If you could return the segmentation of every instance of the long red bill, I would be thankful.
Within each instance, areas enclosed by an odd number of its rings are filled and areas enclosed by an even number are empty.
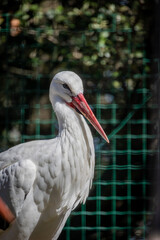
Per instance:
[[[94,114],[88,104],[86,100],[83,95],[83,94],[79,93],[76,97],[72,97],[72,104],[84,115],[93,126],[104,139],[109,143],[109,140],[105,133],[100,124],[96,118]]]

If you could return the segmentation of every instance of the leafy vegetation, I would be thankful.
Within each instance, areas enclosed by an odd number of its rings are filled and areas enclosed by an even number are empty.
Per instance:
[[[129,135],[138,136],[147,128],[141,125],[149,121],[144,113],[142,117],[141,109],[135,113],[132,124],[123,124],[132,115],[134,108],[139,104],[144,106],[150,85],[149,79],[150,67],[147,58],[151,52],[148,43],[150,39],[149,31],[152,19],[152,1],[136,0],[131,1],[125,0],[37,0],[9,1],[1,0],[0,5],[0,50],[1,62],[0,67],[1,77],[0,100],[1,109],[0,116],[1,150],[5,149],[20,142],[41,138],[52,137],[56,132],[56,121],[50,106],[48,96],[48,90],[50,82],[54,74],[61,70],[72,70],[78,73],[83,79],[86,91],[87,99],[91,103],[103,104],[95,109],[101,117],[103,126],[107,133],[111,133],[118,126],[120,136],[115,137],[114,147],[111,144],[111,157],[115,150],[122,152],[116,155],[116,161],[111,164],[107,173],[101,178],[103,182],[113,181],[113,170],[117,173],[115,181],[116,189],[114,194],[111,184],[103,185],[101,189],[107,197],[114,195],[113,200],[102,201],[101,210],[105,212],[112,209],[114,201],[115,209],[127,214],[121,215],[116,216],[118,226],[127,226],[131,237],[130,223],[133,222],[132,227],[140,226],[140,231],[137,227],[137,237],[143,236],[142,221],[142,214],[130,216],[130,211],[144,210],[144,202],[141,184],[136,185],[136,180],[145,184],[145,170],[141,169],[142,161],[146,156],[140,153],[131,155],[131,150],[142,152],[142,140],[133,138]],[[108,215],[101,216],[105,226],[112,226],[115,212],[113,210],[113,219]],[[115,200],[117,195],[125,199],[129,187],[136,200],[131,203],[131,199],[125,200]],[[127,239],[126,230],[117,230],[115,239]],[[109,228],[107,238],[104,231],[100,239],[111,239],[113,231]],[[87,209],[95,211],[94,201],[89,201]],[[106,167],[109,157],[102,154],[102,162]],[[131,172],[132,162],[127,169],[128,163],[132,156],[133,168],[139,170]],[[94,225],[97,218],[93,216],[86,216],[92,218],[89,223]],[[87,235],[87,239],[96,239],[95,233]],[[96,148],[101,141],[95,137]],[[77,232],[73,231],[73,239],[77,238]],[[124,184],[116,185],[117,179]],[[118,163],[120,171],[114,168]],[[136,125],[137,118],[141,124]],[[135,180],[133,187],[130,182]],[[126,154],[121,154],[124,149]],[[122,129],[120,126],[122,120]]]
[[[93,89],[108,89],[113,93],[117,103],[126,103],[128,96],[128,92],[133,92],[138,86],[142,85],[142,80],[141,75],[145,69],[146,74],[150,68],[144,63],[145,51],[145,40],[147,36],[150,20],[147,14],[149,10],[150,4],[142,0],[136,1],[93,1],[95,0],[71,1],[40,1],[36,0],[24,1],[20,3],[13,1],[10,4],[6,1],[2,0],[0,4],[1,8],[0,27],[1,25],[0,52],[1,58],[4,62],[0,65],[1,77],[0,105],[4,107],[27,103],[34,100],[34,96],[26,95],[23,98],[17,95],[25,88],[34,88],[36,84],[38,76],[40,75],[43,87],[51,78],[57,71],[65,69],[74,70],[85,78],[85,87]],[[18,32],[13,37],[12,19],[19,19]],[[0,130],[4,132],[4,124]],[[6,78],[11,79],[6,84]],[[27,79],[27,81],[22,83],[22,79]],[[8,125],[9,129],[14,126]],[[4,95],[4,88],[6,90]],[[3,112],[0,117],[2,118]]]

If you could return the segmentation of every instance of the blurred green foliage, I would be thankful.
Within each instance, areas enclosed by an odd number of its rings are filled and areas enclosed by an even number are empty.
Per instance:
[[[88,201],[86,209],[93,213],[97,210],[96,214],[86,215],[83,210],[79,218],[75,215],[72,220],[73,226],[81,226],[81,221],[86,218],[89,227],[97,225],[97,230],[89,232],[86,239],[131,239],[131,235],[138,237],[133,239],[141,239],[145,234],[145,224],[150,215],[147,215],[149,195],[149,174],[146,168],[148,155],[152,150],[148,149],[148,141],[152,141],[153,136],[148,131],[152,123],[148,114],[148,103],[151,79],[150,75],[150,63],[147,59],[150,55],[151,26],[153,15],[153,2],[145,0],[61,0],[14,0],[10,1],[0,0],[0,7],[0,106],[0,136],[1,141],[0,150],[4,150],[10,146],[29,140],[53,137],[56,133],[57,124],[48,97],[48,90],[50,82],[54,74],[61,70],[72,70],[78,73],[83,80],[86,98],[93,106],[97,116],[106,132],[112,136],[110,145],[104,148],[102,139],[98,138],[93,130],[94,137],[97,153],[96,159],[98,163],[95,175],[99,182],[93,186],[95,201]],[[83,239],[80,232],[72,231],[72,239]],[[96,234],[100,233],[101,222],[103,227],[108,227],[107,231],[101,231],[101,238]],[[101,201],[101,196],[105,196],[108,201]],[[17,23],[17,27],[13,27],[13,21]],[[86,231],[82,224],[82,233]],[[100,210],[107,214],[100,214]]]
[[[42,85],[44,89],[48,88],[50,79],[57,71],[67,69],[75,71],[83,77],[85,87],[94,91],[99,89],[103,92],[104,89],[109,89],[114,96],[117,103],[125,104],[128,99],[128,93],[134,93],[135,89],[143,84],[141,74],[145,71],[147,73],[151,70],[144,60],[146,53],[146,48],[145,44],[148,37],[148,31],[152,16],[148,14],[152,6],[150,2],[142,0],[124,1],[85,0],[81,1],[71,0],[66,1],[38,0],[21,1],[13,0],[11,4],[7,0],[2,0],[0,4],[0,51],[1,61],[0,68],[1,76],[0,103],[3,108],[21,104],[30,103],[36,98],[34,94],[26,95],[21,93],[26,89],[35,89],[38,77],[42,77]],[[12,35],[11,23],[12,19],[20,19],[19,33],[15,36]],[[1,124],[1,131],[4,131],[5,126]],[[4,116],[3,111],[0,114],[0,119]],[[135,99],[130,98],[131,103],[134,103]],[[9,117],[14,118],[15,112]],[[13,127],[8,123],[8,129]]]
[[[87,74],[93,72],[94,76],[105,75],[105,71],[109,71],[111,77],[118,77],[120,82],[124,80],[124,74],[129,67],[133,74],[139,73],[144,50],[142,47],[145,41],[147,31],[146,24],[146,20],[144,17],[145,11],[148,6],[144,1],[132,1],[132,3],[124,4],[126,1],[116,1],[120,4],[114,4],[114,1],[91,1],[87,0],[83,1],[67,1],[64,3],[60,1],[30,1],[23,1],[16,10],[9,17],[2,15],[1,20],[1,27],[9,27],[9,22],[11,18],[16,17],[20,19],[22,31],[21,36],[17,36],[16,43],[19,39],[24,37],[19,43],[19,47],[23,49],[28,58],[26,64],[21,62],[21,68],[34,70],[38,67],[41,74],[55,72],[55,68],[62,68],[81,69]],[[5,51],[9,34],[5,34],[1,40],[0,47],[2,52]],[[15,63],[17,59],[11,59],[17,57],[20,62],[21,60],[17,54],[16,49],[12,49],[10,56],[10,61]],[[36,51],[35,48],[28,49],[31,45],[38,44]],[[27,44],[26,35],[30,39],[29,46]],[[128,38],[132,38],[132,43],[129,47],[130,41]],[[133,64],[138,60],[140,64]],[[2,9],[2,14],[5,13]],[[12,38],[10,41],[14,41]],[[4,1],[2,1],[1,6]]]

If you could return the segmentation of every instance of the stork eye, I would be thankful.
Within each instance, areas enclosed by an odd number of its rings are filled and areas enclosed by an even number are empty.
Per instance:
[[[64,88],[69,90],[70,91],[71,91],[67,84],[63,84],[63,86]]]

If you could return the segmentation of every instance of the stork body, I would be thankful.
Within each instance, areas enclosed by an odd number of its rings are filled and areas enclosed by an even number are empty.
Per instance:
[[[78,204],[86,201],[91,186],[94,173],[94,152],[93,139],[89,128],[84,118],[77,110],[83,112],[83,88],[81,80],[75,73],[66,71],[60,73],[55,76],[51,83],[50,90],[50,99],[58,119],[59,127],[59,134],[55,139],[34,141],[18,145],[0,154],[0,196],[3,201],[8,207],[15,217],[8,229],[0,233],[0,240],[56,240],[61,232],[66,221],[71,212]],[[89,119],[89,110],[86,110],[85,115]]]

